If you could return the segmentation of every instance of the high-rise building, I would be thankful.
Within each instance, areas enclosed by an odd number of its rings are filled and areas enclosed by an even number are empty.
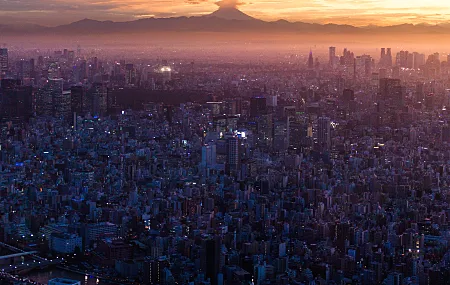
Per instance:
[[[310,51],[308,59],[307,65],[309,69],[313,69],[314,67],[314,60],[312,51]]]
[[[326,117],[320,117],[318,120],[317,140],[320,148],[326,150],[328,150],[331,146],[331,122],[330,118]]]
[[[132,85],[136,84],[136,71],[133,64],[126,64],[125,70],[126,72],[126,84],[128,85]]]
[[[386,65],[387,67],[391,67],[392,65],[392,55],[391,48],[387,48],[386,61]]]
[[[21,80],[23,82],[30,79],[31,77],[32,72],[31,61],[22,59],[21,60],[17,62],[17,78]]]
[[[336,52],[336,48],[334,47],[329,47],[329,64],[332,68],[335,64]]]
[[[415,98],[416,102],[423,102],[425,94],[425,84],[422,82],[418,82],[417,84],[416,82]]]
[[[354,91],[350,89],[345,89],[343,92],[343,98],[342,96],[343,101],[347,103],[351,101],[354,101],[355,97],[354,96]]]
[[[306,122],[302,122],[293,118],[290,118],[289,127],[289,141],[290,147],[296,149],[300,149],[300,147],[305,145],[308,137],[308,125]]]
[[[208,168],[213,167],[216,163],[216,145],[213,143],[207,143],[209,144],[203,146],[202,149],[202,167]]]
[[[382,64],[384,59],[385,59],[386,54],[386,50],[385,48],[381,48],[380,63]]]
[[[8,63],[8,49],[6,48],[0,48],[0,74],[6,74],[8,71],[9,66]]]
[[[59,88],[58,90],[54,90],[54,92],[52,92],[53,96],[54,111],[54,115],[56,118],[65,119],[70,119],[71,117],[71,91],[65,91],[59,92]]]
[[[46,87],[47,91],[45,103],[51,102],[52,110],[51,115],[59,117],[65,115],[70,108],[70,94],[63,94],[63,84],[64,82],[62,78],[53,78],[48,80],[48,83]]]
[[[400,67],[398,66],[394,66],[392,69],[392,78],[398,80],[400,79]]]
[[[250,117],[254,118],[265,114],[266,112],[267,106],[267,102],[266,98],[261,96],[257,96],[250,99]]]
[[[75,113],[80,115],[83,114],[83,99],[85,95],[85,88],[82,86],[72,86],[71,89],[71,114]]]
[[[380,77],[379,91],[379,95],[380,95],[379,99],[385,101],[390,99],[393,98],[393,95],[395,87],[401,85],[401,81],[399,79],[381,78]]]
[[[209,238],[202,240],[202,245],[201,266],[202,270],[205,274],[207,278],[210,278],[212,285],[217,285],[218,274],[221,272],[220,263],[221,265],[221,245],[222,243],[220,237],[216,237],[212,238]]]
[[[95,116],[102,116],[106,114],[107,108],[107,95],[108,91],[106,85],[102,83],[94,83],[89,91],[91,99],[92,99],[92,107],[91,114]]]
[[[420,54],[416,52],[414,52],[413,55],[413,67],[414,69],[418,69],[422,66],[425,65],[425,54]]]
[[[288,119],[278,121],[274,122],[274,131],[273,146],[275,151],[285,151],[289,146],[289,123]]]
[[[234,137],[231,137],[227,138],[226,143],[226,172],[230,174],[237,170],[239,166],[239,140],[238,138],[233,136]]]
[[[0,89],[0,120],[3,121],[26,122],[32,117],[33,113],[33,92],[31,86],[22,86],[20,80],[2,79]]]
[[[158,257],[157,259],[153,258],[148,258],[144,261],[143,268],[143,284],[147,285],[154,284],[164,284],[164,269],[168,267],[169,267],[169,262],[166,257]]]

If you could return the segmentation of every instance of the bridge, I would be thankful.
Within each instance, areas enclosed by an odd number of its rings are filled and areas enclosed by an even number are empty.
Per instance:
[[[53,265],[57,265],[62,263],[62,259],[58,259],[50,260],[36,255],[37,251],[31,251],[27,252],[22,249],[18,248],[2,242],[0,242],[0,246],[8,249],[13,252],[17,253],[8,255],[0,256],[0,260],[5,259],[18,257],[25,256],[30,256],[33,260],[29,262],[16,265],[10,265],[4,268],[0,268],[0,272],[5,272],[7,273],[12,272],[16,272],[29,269],[40,268],[42,269],[48,266]]]
[[[0,256],[0,260],[5,259],[13,258],[18,257],[30,255],[33,255],[37,253],[37,251],[32,251],[30,252],[25,252],[13,254],[2,256]]]

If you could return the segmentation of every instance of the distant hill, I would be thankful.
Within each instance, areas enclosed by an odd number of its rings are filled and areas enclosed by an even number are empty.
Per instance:
[[[101,21],[86,19],[69,24],[55,27],[44,27],[36,25],[0,25],[0,34],[5,35],[27,35],[31,34],[38,35],[89,35],[122,34],[136,34],[158,32],[235,32],[286,33],[315,34],[386,34],[450,34],[450,24],[434,25],[419,24],[417,25],[407,24],[383,27],[377,26],[357,27],[349,25],[325,24],[316,24],[301,22],[290,22],[285,20],[281,20],[270,22],[257,19],[246,14],[236,8],[226,7],[221,7],[216,11],[206,16],[188,17],[156,18],[148,18],[125,22]]]

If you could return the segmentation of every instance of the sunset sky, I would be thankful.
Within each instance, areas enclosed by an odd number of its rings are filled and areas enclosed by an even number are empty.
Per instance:
[[[450,6],[447,0],[308,0],[242,0],[238,6],[244,12],[252,16],[269,21],[281,19],[320,23],[327,23],[348,24],[360,26],[372,24],[377,25],[388,25],[404,23],[424,23],[435,24],[450,21]],[[162,17],[193,16],[211,13],[218,8],[216,0],[75,0],[0,0],[0,23],[31,23],[45,25],[53,25],[64,24],[86,18],[101,20],[125,21],[148,17]],[[227,5],[234,5],[237,0],[225,0]]]

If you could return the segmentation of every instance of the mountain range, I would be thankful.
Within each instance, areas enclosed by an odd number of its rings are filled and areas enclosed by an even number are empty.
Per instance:
[[[319,24],[300,22],[290,22],[285,20],[281,20],[269,22],[254,18],[244,13],[237,8],[227,7],[221,7],[211,14],[201,16],[162,18],[148,18],[125,22],[99,21],[90,19],[86,19],[69,24],[52,27],[47,27],[36,25],[0,25],[0,35],[26,35],[31,34],[36,35],[76,35],[121,34],[136,34],[156,32],[252,32],[271,33],[330,34],[337,34],[341,33],[346,34],[450,34],[450,24],[437,25],[419,24],[415,25],[411,24],[406,24],[390,26],[375,26],[357,27],[349,25],[327,24]]]

